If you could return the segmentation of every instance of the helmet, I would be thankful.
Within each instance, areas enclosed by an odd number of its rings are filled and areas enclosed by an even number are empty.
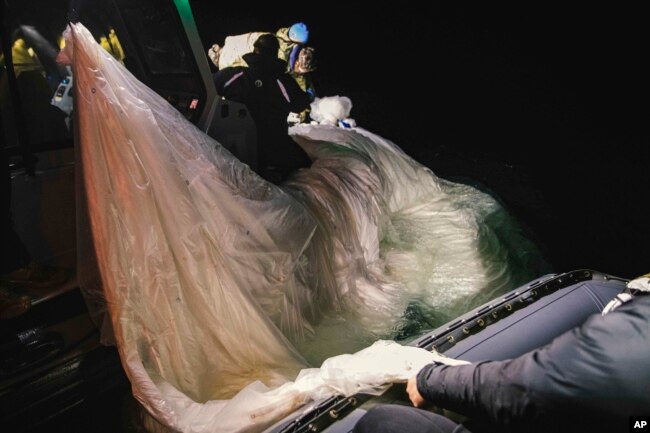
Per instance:
[[[304,23],[300,22],[292,25],[289,29],[288,34],[289,38],[294,42],[304,44],[307,42],[309,34],[307,27]]]

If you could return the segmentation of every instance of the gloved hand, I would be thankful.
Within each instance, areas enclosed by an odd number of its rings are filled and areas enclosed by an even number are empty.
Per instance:
[[[300,123],[301,123],[301,117],[299,113],[291,112],[290,112],[287,119],[287,123],[292,126],[297,124]]]
[[[221,51],[221,47],[217,44],[213,44],[208,51],[208,56],[214,65],[218,67],[219,65],[219,59]]]

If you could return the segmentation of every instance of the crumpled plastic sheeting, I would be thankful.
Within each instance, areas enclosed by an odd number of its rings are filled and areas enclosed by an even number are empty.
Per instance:
[[[308,284],[320,293],[345,294],[345,303],[355,305],[342,314],[345,319],[325,317],[316,329],[316,337],[299,343],[300,351],[313,363],[318,363],[328,356],[359,350],[358,341],[368,344],[378,338],[394,338],[400,335],[400,328],[409,326],[405,311],[414,305],[445,310],[452,318],[542,273],[543,264],[534,247],[520,232],[505,210],[490,196],[470,186],[445,181],[409,157],[395,144],[361,128],[349,129],[320,125],[299,125],[290,130],[291,135],[306,151],[314,161],[310,169],[298,172],[286,185],[286,191],[299,190],[297,195],[319,221],[313,241],[305,252],[311,257],[314,249],[327,248],[321,256],[330,257],[330,261],[316,259],[312,261],[328,271],[317,273],[319,281]],[[332,275],[336,281],[324,281]]]
[[[292,410],[310,401],[321,401],[334,395],[343,395],[350,396],[360,392],[373,395],[380,395],[393,383],[404,383],[428,363],[437,362],[449,365],[468,364],[464,361],[448,358],[438,353],[411,346],[404,346],[392,341],[380,340],[370,346],[354,354],[345,354],[329,358],[320,368],[310,368],[301,370],[295,380],[272,389],[257,381],[247,386],[230,400],[215,400],[202,403],[192,401],[166,382],[159,387],[167,399],[168,406],[178,415],[179,421],[178,425],[183,427],[183,431],[196,432],[221,432],[258,431],[277,421]],[[159,425],[148,419],[145,425],[148,431],[157,433],[170,432],[168,426]]]
[[[293,295],[305,292],[292,275],[314,231],[315,223],[301,205],[277,188],[265,182],[177,113],[160,97],[140,83],[100,48],[83,25],[74,26],[65,49],[70,59],[74,48],[75,99],[81,157],[92,234],[110,317],[123,364],[134,387],[134,393],[152,413],[172,426],[178,424],[154,380],[164,380],[197,401],[229,397],[257,377],[272,386],[284,383],[306,364],[269,317],[278,316],[278,322],[301,324],[299,306]]]
[[[259,430],[308,400],[336,392],[373,391],[397,377],[395,371],[364,378],[362,372],[337,367],[332,375],[330,359],[319,369],[311,369],[291,343],[301,343],[301,349],[321,352],[313,358],[353,352],[395,329],[410,298],[423,296],[431,304],[451,304],[467,295],[510,287],[517,274],[517,251],[527,250],[495,200],[471,187],[443,181],[403,153],[396,145],[362,129],[347,130],[324,126],[299,126],[290,131],[315,161],[310,169],[298,171],[282,188],[267,183],[191,123],[104,51],[80,23],[68,29],[64,56],[73,60],[78,140],[89,226],[102,286],[81,286],[96,309],[104,298],[123,366],[132,384],[134,395],[159,422],[176,431],[190,432]],[[386,354],[371,351],[379,362]],[[81,251],[82,256],[91,258],[93,251]]]

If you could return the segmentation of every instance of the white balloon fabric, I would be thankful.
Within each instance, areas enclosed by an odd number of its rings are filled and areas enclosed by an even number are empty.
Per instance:
[[[462,310],[514,285],[531,279],[532,248],[494,199],[472,187],[444,181],[403,153],[395,144],[360,128],[344,129],[322,124],[293,127],[290,133],[314,160],[311,168],[298,171],[282,188],[268,183],[187,120],[155,92],[143,85],[98,44],[82,24],[72,24],[66,32],[67,42],[62,56],[71,60],[75,81],[75,106],[80,183],[85,209],[78,217],[80,228],[87,226],[92,248],[80,248],[82,274],[95,256],[101,280],[96,286],[84,279],[82,287],[92,313],[105,314],[121,358],[137,399],[166,428],[182,432],[222,432],[259,431],[309,400],[337,393],[380,392],[386,383],[403,380],[437,355],[389,342],[371,343],[399,334],[406,312],[413,304]],[[372,369],[359,368],[371,358],[376,360]],[[352,357],[325,359],[335,355],[357,352]]]

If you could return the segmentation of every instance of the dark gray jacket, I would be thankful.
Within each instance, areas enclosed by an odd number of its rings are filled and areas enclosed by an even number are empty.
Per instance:
[[[560,336],[548,345],[511,360],[475,363],[456,367],[432,364],[421,370],[417,378],[418,390],[425,399],[441,407],[472,417],[468,426],[473,432],[498,428],[499,431],[597,431],[610,432],[627,431],[629,416],[650,415],[650,296],[639,296],[605,316],[593,315],[582,325]]]

